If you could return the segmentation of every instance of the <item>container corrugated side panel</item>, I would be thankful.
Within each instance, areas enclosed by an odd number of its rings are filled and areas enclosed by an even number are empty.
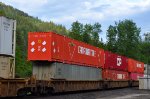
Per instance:
[[[146,64],[144,64],[144,74],[145,74],[148,75],[146,74],[150,75],[150,65]]]
[[[140,77],[144,77],[144,74],[134,73],[130,73],[130,79],[133,80],[139,80]]]
[[[128,72],[123,71],[111,70],[107,69],[103,69],[102,73],[103,71],[102,76],[104,80],[129,80],[129,77]]]
[[[144,74],[144,78],[150,78],[150,74],[146,75],[148,74]]]
[[[134,60],[130,58],[128,58],[128,72],[136,72],[136,65],[135,60]]]
[[[0,56],[0,77],[3,78],[7,78],[5,79],[10,78],[14,78],[15,76],[15,71],[14,58],[5,56]]]
[[[147,65],[147,72],[148,70],[147,74],[150,75],[150,65]]]
[[[88,66],[95,67],[101,67],[99,63],[99,56],[98,58],[99,53],[99,49],[97,48],[82,42],[68,38],[69,37],[62,37],[61,35],[62,40],[60,39],[57,39],[57,44],[56,48],[60,48],[62,50],[59,50],[63,52],[61,54],[59,51],[59,57],[62,56],[63,56],[63,59],[62,60],[66,63],[71,64],[75,64]],[[58,38],[60,38],[60,36],[55,36]],[[65,41],[63,42],[63,46],[62,44],[62,41]],[[54,54],[56,54],[55,52]]]
[[[99,68],[88,67],[84,66],[72,65],[68,64],[58,63],[54,62],[56,63],[42,62],[34,62],[33,67],[33,75],[36,75],[36,78],[39,80],[43,80],[58,79],[75,80],[102,80],[102,70]]]
[[[0,17],[0,22],[1,26],[0,31],[0,54],[13,55],[14,54],[13,51],[13,45],[12,47],[13,43],[13,20],[5,18],[6,17]]]
[[[2,51],[2,39],[3,41],[2,36],[2,29],[0,29],[0,54]],[[2,27],[2,17],[0,17],[0,27]]]
[[[139,61],[136,61],[136,72],[139,73],[144,73],[144,63]]]
[[[139,78],[139,89],[148,89],[149,91],[150,87],[150,78],[148,78],[142,77],[144,78]]]
[[[147,64],[144,64],[144,74],[147,74],[148,73],[147,68]]]

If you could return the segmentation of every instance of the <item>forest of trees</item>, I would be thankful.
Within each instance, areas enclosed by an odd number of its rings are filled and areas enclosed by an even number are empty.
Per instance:
[[[28,32],[35,31],[52,31],[60,34],[65,35],[77,40],[82,41],[91,45],[105,49],[113,52],[122,55],[141,61],[147,64],[150,64],[150,32],[145,33],[143,38],[139,35],[141,35],[141,28],[137,26],[135,22],[132,21],[127,19],[116,22],[114,22],[114,25],[110,25],[107,30],[106,32],[107,38],[107,42],[105,43],[104,44],[103,39],[101,36],[102,31],[101,29],[102,25],[101,24],[97,22],[93,24],[83,24],[77,21],[72,23],[71,27],[68,31],[64,26],[56,24],[52,22],[44,22],[41,20],[37,18],[28,15],[28,14],[21,11],[10,6],[8,6],[2,3],[0,3],[0,15],[1,15],[17,20],[17,29],[16,34],[17,32],[17,37],[16,44],[17,42],[16,55],[16,76],[23,77],[30,76],[32,72],[32,64],[28,61],[27,60],[27,36]]]

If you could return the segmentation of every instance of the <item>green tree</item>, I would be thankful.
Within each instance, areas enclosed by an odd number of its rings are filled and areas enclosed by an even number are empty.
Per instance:
[[[97,46],[98,48],[100,41],[100,37],[99,36],[102,31],[101,28],[101,24],[97,23],[96,22],[93,26],[92,37],[92,45]]]
[[[108,29],[106,34],[107,36],[107,49],[113,52],[116,52],[116,48],[117,50],[116,46],[117,38],[116,39],[117,31],[117,30],[115,26],[110,25]]]
[[[73,22],[71,26],[71,29],[69,35],[71,38],[82,41],[82,37],[83,29],[83,24],[82,24],[77,21],[75,22]]]
[[[84,25],[84,27],[82,37],[82,41],[89,44],[92,44],[91,39],[92,41],[91,36],[91,34],[93,30],[93,28],[91,24],[88,24]]]
[[[141,59],[144,63],[149,64],[150,64],[150,33],[148,32],[144,34],[144,39],[141,43]]]
[[[150,32],[148,32],[144,34],[145,38],[144,37],[145,41],[144,39],[145,42],[150,42]]]
[[[108,30],[107,31],[108,48],[119,54],[124,55],[128,57],[135,58],[133,59],[138,59],[139,61],[140,57],[140,42],[141,42],[140,33],[141,29],[137,27],[136,23],[135,23],[131,20],[122,20],[124,21],[115,22],[115,25],[114,26],[110,26]],[[109,45],[112,44],[114,45]]]

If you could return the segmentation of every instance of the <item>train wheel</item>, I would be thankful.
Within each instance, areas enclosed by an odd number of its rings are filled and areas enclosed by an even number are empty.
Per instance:
[[[31,95],[31,91],[27,88],[22,89],[18,90],[17,95],[17,96],[21,97],[19,96],[23,97],[21,96],[27,96]]]

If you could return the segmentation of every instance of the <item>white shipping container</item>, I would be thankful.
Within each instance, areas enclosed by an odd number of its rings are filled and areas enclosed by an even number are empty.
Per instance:
[[[102,70],[101,68],[97,68],[84,66],[73,65],[69,64],[58,63],[54,62],[56,63],[45,62],[39,61],[41,62],[34,62],[33,65],[33,74],[36,78],[38,80],[44,80],[57,79],[74,80],[90,81],[97,80],[102,80]]]
[[[150,88],[150,78],[144,77],[143,78],[139,78],[139,89],[145,89],[149,90]]]
[[[15,31],[16,33],[16,21],[11,19],[5,18],[7,17],[0,16],[0,54],[4,55],[8,55],[15,56],[15,42],[16,36],[15,38],[16,34]]]
[[[144,78],[150,78],[150,75],[144,74]]]
[[[14,58],[12,57],[4,56],[0,56],[0,78],[6,78],[7,79],[16,77],[15,76],[15,67]]]
[[[149,75],[150,75],[150,65],[146,64],[144,64],[144,74]]]

